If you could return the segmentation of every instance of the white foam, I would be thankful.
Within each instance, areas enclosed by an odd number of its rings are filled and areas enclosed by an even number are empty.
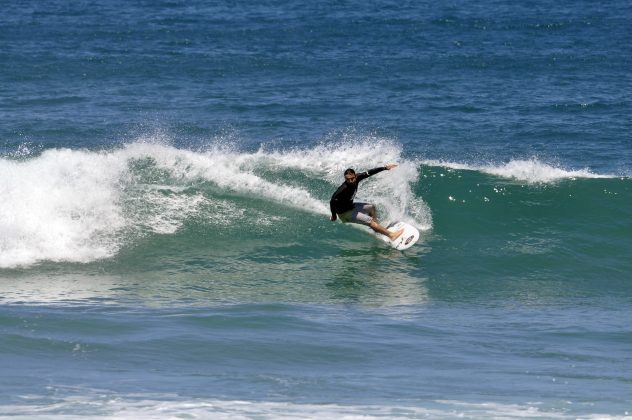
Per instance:
[[[179,194],[167,194],[163,191],[169,191],[173,189],[166,187],[161,189],[148,188],[140,193],[138,197],[144,204],[144,206],[135,208],[136,212],[135,222],[137,226],[143,226],[157,234],[172,234],[178,231],[187,218],[197,213],[201,207],[209,201],[199,193],[191,196]]]
[[[512,160],[507,163],[496,165],[490,164],[484,165],[480,165],[432,160],[426,160],[421,163],[430,166],[438,166],[452,169],[477,171],[505,178],[514,179],[530,183],[547,183],[565,179],[586,178],[614,178],[617,176],[609,175],[596,174],[588,169],[572,170],[548,164],[543,162],[536,158],[522,160]]]
[[[82,396],[59,398],[50,404],[34,403],[40,399],[36,396],[22,396],[24,404],[3,405],[0,409],[0,415],[7,415],[13,419],[32,418],[42,416],[49,419],[80,418],[84,416],[117,419],[175,419],[180,418],[203,419],[243,419],[258,418],[291,419],[373,419],[396,418],[431,418],[442,419],[465,418],[532,418],[565,419],[577,418],[577,414],[561,412],[557,409],[547,410],[540,403],[520,404],[502,404],[489,402],[473,403],[454,401],[425,401],[421,406],[405,405],[381,405],[301,404],[289,402],[245,401],[235,400],[200,399],[184,400],[172,395],[156,396],[133,395],[125,397],[113,395],[104,392],[92,398]],[[592,418],[609,419],[626,418],[625,414],[619,416],[594,413],[580,413],[581,418]]]
[[[318,145],[310,149],[298,149],[280,152],[267,152],[262,149],[257,154],[268,157],[275,165],[300,169],[323,176],[333,183],[338,183],[342,178],[343,171],[348,167],[357,168],[369,168],[383,165],[389,162],[400,162],[402,150],[400,146],[390,140],[378,137],[367,136],[359,138],[344,137],[339,141],[334,141]]]
[[[282,184],[276,184],[254,174],[251,167],[245,163],[249,162],[255,155],[228,151],[220,147],[213,147],[203,153],[177,149],[169,146],[139,143],[133,143],[124,149],[130,158],[151,158],[157,167],[169,172],[171,176],[186,183],[202,180],[208,181],[225,190],[271,199],[277,202],[297,208],[303,208],[323,214],[327,214],[327,208],[321,201],[316,199],[305,189]]]
[[[0,208],[0,267],[11,267],[30,264],[41,260],[85,262],[110,256],[119,248],[116,238],[112,234],[125,227],[125,220],[118,205],[119,191],[116,184],[125,170],[125,164],[111,155],[62,149],[47,151],[37,158],[20,162],[0,159],[0,194],[2,201]]]

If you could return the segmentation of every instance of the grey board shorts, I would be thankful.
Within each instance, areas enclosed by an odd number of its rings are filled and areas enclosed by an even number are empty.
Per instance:
[[[372,204],[364,203],[354,203],[354,209],[348,211],[344,213],[338,215],[340,219],[343,223],[354,223],[367,225],[367,226],[371,224],[372,219],[370,215],[371,210],[374,206]]]

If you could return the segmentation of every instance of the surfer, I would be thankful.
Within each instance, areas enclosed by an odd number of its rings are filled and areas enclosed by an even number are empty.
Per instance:
[[[392,242],[403,234],[404,228],[395,232],[391,232],[377,222],[375,205],[367,203],[354,203],[353,200],[358,188],[358,183],[363,180],[384,170],[390,170],[396,167],[396,164],[387,164],[386,166],[371,169],[365,172],[356,174],[355,170],[350,168],[344,171],[344,182],[336,191],[332,196],[330,201],[331,217],[331,221],[336,221],[339,216],[343,223],[352,223],[363,224],[368,226],[376,232],[389,237]]]

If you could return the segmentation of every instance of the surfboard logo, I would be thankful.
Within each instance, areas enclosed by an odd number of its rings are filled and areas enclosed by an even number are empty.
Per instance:
[[[414,235],[409,237],[408,237],[405,242],[405,245],[407,245],[414,239]]]

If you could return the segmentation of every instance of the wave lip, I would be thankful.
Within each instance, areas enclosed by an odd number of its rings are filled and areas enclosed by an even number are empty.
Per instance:
[[[444,167],[452,169],[463,170],[477,171],[504,178],[513,179],[530,183],[548,183],[566,179],[587,178],[615,178],[618,176],[612,175],[597,174],[586,168],[578,170],[567,169],[545,163],[536,158],[521,160],[512,160],[504,164],[498,165],[491,164],[485,165],[480,165],[432,160],[423,161],[422,163],[429,166],[435,166]]]

